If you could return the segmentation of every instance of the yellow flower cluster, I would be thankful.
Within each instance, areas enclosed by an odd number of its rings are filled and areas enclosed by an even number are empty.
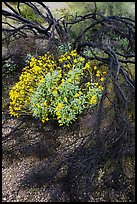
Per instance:
[[[101,82],[103,82],[105,80],[104,76],[106,76],[106,71],[100,72],[102,71],[98,70],[96,66],[94,68],[96,77],[99,77]]]
[[[62,103],[58,103],[57,107],[55,109],[58,122],[60,120],[61,123],[58,124],[61,126],[63,125],[60,119],[61,117],[61,112],[60,112],[63,107],[63,104]]]
[[[66,72],[67,72],[71,69],[73,69],[76,65],[80,65],[81,63],[81,66],[83,62],[84,64],[85,58],[81,57],[77,54],[76,50],[71,50],[73,51],[69,51],[59,57],[59,58],[58,60],[59,64],[63,65],[60,67],[63,67],[63,72],[65,77],[67,75]]]
[[[89,69],[92,70],[92,74],[93,78],[92,79],[94,83],[94,85],[102,91],[104,88],[104,83],[107,72],[105,71],[107,70],[103,70],[107,68],[105,67],[104,66],[99,69],[98,68],[96,65],[90,66],[86,65],[88,66],[84,66],[88,68],[86,69],[89,70]],[[90,82],[87,82],[90,84],[86,84],[89,86],[91,85]],[[94,81],[98,81],[99,82],[94,82]],[[89,71],[90,73],[91,75],[91,71]],[[88,63],[89,65],[91,64],[89,63]]]
[[[74,95],[75,98],[79,97],[82,93],[80,90],[79,92]]]
[[[64,54],[60,56],[58,61],[60,62],[58,63],[67,62],[65,61],[73,59],[77,57],[78,57],[78,55],[76,51],[77,50],[71,50],[73,51],[69,51]]]
[[[19,78],[19,82],[16,83],[14,87],[13,86],[9,93],[10,97],[10,107],[9,105],[10,113],[11,115],[16,116],[18,117],[21,113],[24,114],[24,113],[29,114],[30,97],[32,93],[36,90],[37,87],[40,82],[44,82],[45,79],[44,78],[45,74],[50,71],[51,72],[57,68],[56,64],[53,60],[52,56],[47,53],[43,56],[39,56],[39,58],[38,59],[32,58],[29,64],[29,65],[24,68],[22,73]]]
[[[83,69],[88,70],[91,68],[90,62],[91,61],[87,62],[83,68]]]
[[[92,97],[92,94],[90,99],[89,102],[90,105],[95,104],[96,104],[97,100],[97,99],[96,95],[93,95]]]
[[[24,68],[22,73],[19,78],[19,82],[16,83],[14,87],[10,91],[10,114],[17,117],[22,114],[31,114],[35,117],[39,118],[43,123],[51,118],[57,119],[60,126],[64,124],[68,125],[71,121],[76,119],[76,115],[80,113],[85,108],[90,107],[96,105],[101,95],[103,88],[104,77],[106,73],[105,71],[101,72],[96,66],[91,65],[91,61],[85,61],[85,59],[77,54],[76,50],[72,50],[60,56],[57,62],[55,62],[52,56],[48,53],[43,56],[39,56],[38,59],[33,57],[30,62],[29,65]],[[88,80],[82,82],[83,76]]]

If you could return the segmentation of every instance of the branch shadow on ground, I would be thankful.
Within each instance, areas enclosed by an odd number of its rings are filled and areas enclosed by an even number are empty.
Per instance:
[[[12,163],[16,160],[21,160],[22,158],[32,156],[40,160],[49,156],[53,154],[55,149],[60,145],[59,141],[57,141],[57,134],[55,134],[55,131],[59,128],[53,123],[54,124],[49,123],[46,127],[43,125],[38,121],[34,120],[31,118],[23,123],[20,127],[5,140],[3,144],[3,159],[7,160],[8,164]]]
[[[13,161],[30,156],[37,158],[37,162],[34,162],[32,166],[28,168],[28,172],[25,172],[24,177],[20,180],[19,189],[42,188],[50,195],[50,202],[88,202],[95,201],[95,197],[100,202],[104,193],[104,199],[110,202],[116,200],[115,195],[120,199],[121,193],[125,194],[126,200],[130,200],[131,196],[134,201],[134,189],[127,190],[131,183],[134,187],[134,177],[125,182],[124,177],[121,160],[120,161],[120,168],[112,168],[110,173],[108,176],[102,177],[101,182],[98,179],[100,167],[102,167],[108,159],[115,160],[119,162],[116,157],[127,151],[130,147],[134,150],[131,146],[132,142],[127,140],[134,140],[132,133],[126,132],[117,142],[113,144],[114,140],[120,136],[113,131],[112,129],[107,137],[108,130],[98,136],[94,136],[95,140],[87,144],[87,146],[82,146],[74,152],[69,152],[65,155],[58,153],[57,149],[60,145],[58,138],[59,127],[57,127],[55,123],[52,127],[48,126],[43,126],[38,122],[31,120],[27,120],[14,134],[14,138],[13,143],[8,142],[7,147],[9,147],[7,156]],[[105,153],[103,147],[111,145],[110,146]],[[94,198],[92,201],[92,195]],[[101,152],[104,152],[102,155]]]
[[[51,156],[47,159],[41,161],[31,168],[29,172],[25,174],[24,178],[21,181],[20,187],[29,189],[33,187],[38,188],[45,186],[45,188],[50,195],[50,202],[80,202],[103,201],[110,201],[110,202],[124,199],[129,201],[132,194],[132,201],[135,197],[134,192],[134,187],[129,190],[129,186],[134,185],[134,175],[129,179],[126,178],[122,162],[123,160],[122,153],[124,156],[124,149],[120,148],[122,143],[128,141],[122,139],[125,138],[125,135],[117,142],[112,145],[108,150],[108,152],[101,153],[103,149],[103,143],[101,149],[101,141],[98,140],[94,141],[90,147],[86,146],[82,146],[75,151],[75,153],[68,153],[67,156],[65,154],[65,158],[60,154],[56,154]],[[100,175],[101,168],[102,168],[110,158],[113,163],[109,168],[108,175]],[[113,133],[109,139],[113,141],[114,137],[117,135]],[[124,196],[126,197],[122,199],[121,195]],[[92,200],[92,196],[95,198]],[[115,154],[117,151],[117,156]],[[118,156],[121,155],[121,158]],[[129,146],[126,147],[129,148]]]

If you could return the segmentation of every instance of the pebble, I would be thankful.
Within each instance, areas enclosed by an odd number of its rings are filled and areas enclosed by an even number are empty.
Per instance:
[[[5,201],[6,201],[6,197],[3,197],[2,200]]]

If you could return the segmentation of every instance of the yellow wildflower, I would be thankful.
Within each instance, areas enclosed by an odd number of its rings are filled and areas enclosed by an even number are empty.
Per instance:
[[[65,81],[64,79],[61,80],[63,84]]]
[[[66,65],[67,68],[71,68],[71,65],[69,64]]]
[[[85,64],[85,69],[89,69],[90,67],[90,63],[89,62]]]
[[[57,111],[63,107],[63,104],[62,103],[58,103],[57,107],[54,109]]]
[[[89,82],[88,81],[86,85],[89,86],[92,84]]]
[[[72,80],[71,77],[70,79],[69,77],[68,82],[70,82],[71,84]]]
[[[83,92],[79,91],[79,95],[83,94],[81,93]]]
[[[96,99],[96,95],[94,95],[93,94],[92,99]]]
[[[90,99],[89,103],[90,105],[96,103],[98,101],[95,99]]]
[[[102,90],[105,89],[101,86],[97,87]]]
[[[56,95],[57,93],[57,91],[55,89],[52,93],[54,94],[52,95]]]
[[[77,63],[77,60],[75,59],[72,61],[75,63]]]
[[[62,118],[61,117],[61,115],[59,111],[56,112],[57,118],[58,119]]]
[[[98,101],[95,99],[94,98],[93,103],[96,103]]]
[[[94,66],[94,70],[97,70],[97,68],[98,67]]]
[[[62,122],[61,124],[60,122],[59,126],[63,126]]]
[[[43,103],[45,107],[46,105],[47,107],[47,102],[46,101]]]
[[[104,74],[106,74],[105,70],[103,73]]]
[[[103,82],[104,80],[104,78],[102,76],[100,80]]]
[[[45,121],[45,119],[40,120],[42,121],[43,124]]]
[[[101,75],[98,73],[95,75],[98,77]]]
[[[43,83],[45,80],[43,76],[40,81],[41,82]]]
[[[72,50],[70,54],[72,55],[70,56],[76,57],[77,55],[76,50]]]
[[[59,63],[62,63],[63,61],[63,59],[61,57],[59,60]]]
[[[62,103],[58,103],[58,107],[61,108],[63,107],[63,104]]]
[[[79,94],[77,93],[73,96],[75,97],[79,97]]]
[[[20,92],[21,96],[22,95],[25,93],[22,89]]]

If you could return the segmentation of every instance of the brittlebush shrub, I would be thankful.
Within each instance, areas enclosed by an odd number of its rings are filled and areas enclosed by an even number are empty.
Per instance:
[[[33,115],[34,117],[38,118],[43,122],[54,119],[57,120],[60,126],[65,125],[63,124],[69,125],[72,121],[76,120],[78,114],[79,114],[86,108],[90,108],[96,105],[100,99],[102,94],[103,89],[103,85],[105,78],[106,72],[105,70],[101,72],[96,65],[92,66],[90,61],[85,61],[85,59],[77,54],[75,49],[67,52],[59,57],[56,63],[53,56],[48,53],[44,55],[37,58],[32,58],[28,66],[24,68],[19,80],[15,85],[10,91],[10,113],[11,115],[19,117],[20,115],[27,114]]]

